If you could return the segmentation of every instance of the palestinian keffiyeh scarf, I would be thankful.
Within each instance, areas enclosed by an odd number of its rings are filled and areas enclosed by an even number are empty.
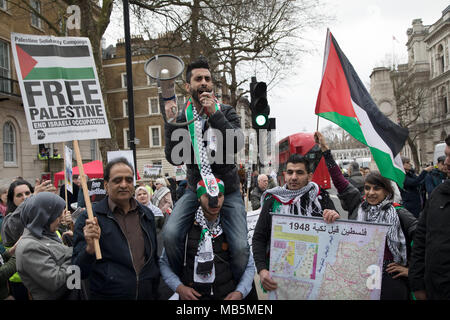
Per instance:
[[[190,121],[195,118],[195,121],[188,126],[194,153],[199,169],[203,181],[204,181],[208,195],[212,197],[217,197],[219,192],[219,188],[217,184],[216,180],[212,172],[206,148],[203,142],[202,127],[202,119],[193,105],[193,104],[190,98],[185,109],[186,119]],[[216,110],[220,110],[218,102],[215,106]]]
[[[357,221],[364,221],[378,223],[389,224],[387,235],[387,245],[394,258],[394,262],[398,263],[404,266],[407,264],[407,259],[406,242],[405,237],[401,228],[400,221],[397,212],[392,204],[392,200],[387,198],[377,205],[371,205],[365,200],[360,206],[358,210]]]
[[[304,187],[297,190],[291,190],[287,189],[287,183],[282,187],[276,187],[265,191],[261,197],[261,208],[267,195],[271,195],[275,200],[272,213],[291,215],[314,216],[322,216],[322,209],[319,200],[321,197],[319,194],[319,187],[315,182],[310,182]]]
[[[214,258],[213,245],[212,240],[221,235],[223,231],[220,222],[220,216],[212,223],[208,222],[205,217],[201,205],[196,212],[195,220],[202,229],[194,265],[194,281],[200,283],[213,283],[215,278]]]

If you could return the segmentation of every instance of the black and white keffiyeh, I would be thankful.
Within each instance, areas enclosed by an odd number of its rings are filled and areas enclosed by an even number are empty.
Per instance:
[[[194,281],[201,283],[213,283],[215,278],[214,257],[213,246],[212,239],[221,235],[223,231],[220,222],[220,215],[215,221],[211,223],[206,220],[201,205],[196,212],[195,220],[200,226],[202,230],[195,260],[195,264]]]
[[[274,213],[281,214],[296,214],[306,216],[322,216],[322,209],[319,200],[321,196],[319,194],[319,187],[315,182],[310,182],[304,187],[297,190],[289,190],[286,183],[283,187],[276,187],[265,191],[261,197],[261,207],[263,206],[264,200],[270,193],[281,205],[277,207]]]
[[[202,128],[203,122],[196,109],[193,105],[191,99],[189,99],[186,109],[186,118],[190,121],[191,119],[195,119],[194,123],[189,124],[189,128],[191,139],[192,144],[199,169],[202,179],[205,183],[208,195],[212,198],[217,199],[218,194],[219,190],[217,183],[212,171],[210,164],[210,160],[208,156],[207,149],[203,142]],[[216,109],[218,109],[218,106],[216,102]]]
[[[386,235],[388,247],[394,258],[394,262],[398,263],[404,266],[407,262],[406,240],[403,231],[402,232],[400,221],[396,210],[392,204],[392,200],[387,198],[377,205],[371,205],[365,200],[360,206],[358,210],[357,221],[365,221],[369,222],[389,224],[388,230]]]

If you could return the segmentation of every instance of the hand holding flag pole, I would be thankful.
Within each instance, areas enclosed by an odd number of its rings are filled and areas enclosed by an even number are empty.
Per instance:
[[[353,67],[340,48],[336,40],[328,29],[327,31],[322,78],[316,105],[315,113],[319,116],[333,122],[352,135],[355,139],[368,146],[381,174],[385,177],[394,181],[402,188],[405,177],[405,172],[401,160],[400,153],[409,134],[408,129],[401,127],[393,122],[381,112],[362,83]]]

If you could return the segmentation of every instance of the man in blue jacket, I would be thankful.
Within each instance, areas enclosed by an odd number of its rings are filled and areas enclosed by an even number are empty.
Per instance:
[[[80,267],[82,279],[89,278],[90,299],[96,300],[125,299],[129,300],[134,299],[138,300],[157,299],[157,291],[160,276],[158,263],[156,233],[154,216],[150,209],[140,204],[134,199],[133,168],[125,158],[118,158],[108,163],[104,171],[105,187],[108,197],[93,205],[94,219],[88,219],[86,211],[77,219],[74,230],[74,246],[72,263]],[[102,259],[95,260],[94,239],[99,239]]]

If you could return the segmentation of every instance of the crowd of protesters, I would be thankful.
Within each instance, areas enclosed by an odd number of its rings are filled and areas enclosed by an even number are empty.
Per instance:
[[[146,184],[140,180],[134,186],[131,166],[123,158],[107,164],[104,177],[107,196],[101,201],[93,203],[94,220],[88,219],[86,212],[74,216],[74,207],[66,207],[64,184],[58,192],[50,181],[36,180],[34,186],[19,176],[7,187],[0,188],[0,225],[1,229],[0,260],[0,299],[35,300],[48,299],[166,299],[178,291],[181,298],[192,299],[200,297],[205,287],[188,288],[180,281],[193,270],[187,269],[179,277],[171,271],[161,274],[159,260],[163,252],[162,230],[187,181],[176,182],[174,178],[161,177]],[[390,223],[392,228],[387,237],[381,299],[450,299],[450,286],[446,285],[450,265],[442,262],[440,257],[447,255],[449,219],[443,212],[450,209],[449,175],[450,159],[450,135],[447,139],[446,155],[439,157],[437,167],[426,167],[420,174],[416,175],[408,158],[402,158],[407,176],[404,187],[400,189],[400,201],[394,201],[395,191],[391,182],[375,172],[364,174],[354,164],[347,179],[334,162],[321,134],[316,132],[316,138],[323,151],[329,171],[342,201],[349,210],[349,219],[373,219],[368,221]],[[255,172],[249,193],[254,210],[265,204],[263,195],[276,194],[278,189],[268,186],[272,177]],[[232,298],[235,287],[243,288],[236,298],[256,297],[249,269],[230,288],[217,286],[218,294],[209,298]],[[67,280],[70,275],[69,268],[72,264],[81,268],[82,288],[68,289]],[[276,289],[276,285],[262,266],[267,258],[257,250],[262,282],[266,290]],[[270,236],[267,226],[258,226],[253,241],[256,250],[260,249],[259,237],[263,235],[264,249]],[[75,188],[67,196],[67,201],[78,204],[79,195],[82,191],[78,177],[73,178]],[[99,262],[95,260],[94,239],[100,240],[102,258]],[[215,213],[205,201],[202,211]],[[164,270],[170,267],[164,257]],[[229,260],[226,253],[215,253]],[[232,271],[221,270],[221,277]],[[218,278],[229,284],[230,279]],[[381,210],[377,215],[372,207]],[[254,266],[253,257],[248,261]]]

